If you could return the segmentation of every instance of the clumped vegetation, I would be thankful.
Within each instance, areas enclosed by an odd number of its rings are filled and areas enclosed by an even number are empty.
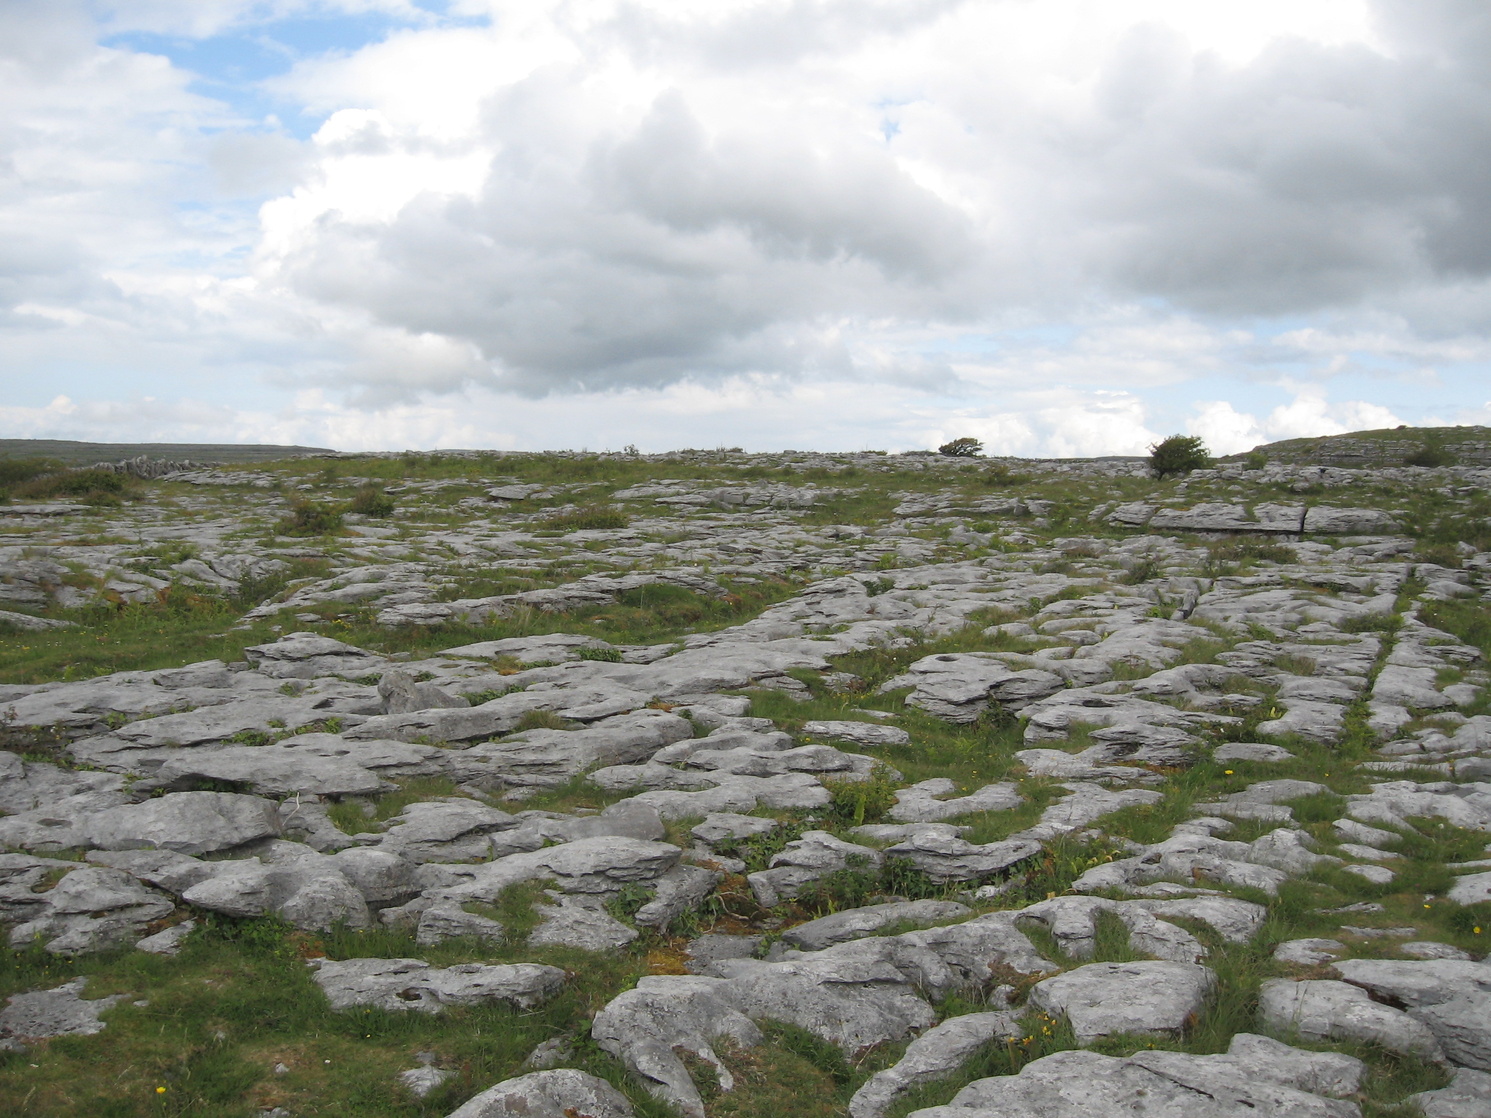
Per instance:
[[[1186,474],[1196,470],[1209,468],[1211,464],[1210,454],[1200,437],[1175,434],[1149,447],[1151,470],[1156,478],[1163,479],[1167,477]]]
[[[971,437],[961,437],[938,446],[938,453],[944,456],[959,458],[968,458],[980,456],[983,452],[983,443],[978,439]]]
[[[334,506],[301,498],[291,501],[288,512],[276,525],[276,529],[281,535],[304,537],[331,535],[341,530],[343,526],[343,513]]]
[[[387,518],[393,515],[397,506],[395,499],[382,487],[370,484],[359,487],[347,506],[347,512],[375,518]]]
[[[124,473],[98,467],[70,468],[46,459],[32,458],[26,459],[0,458],[0,500],[20,499],[33,501],[56,500],[75,501],[102,507],[116,507],[138,490],[138,483]]]

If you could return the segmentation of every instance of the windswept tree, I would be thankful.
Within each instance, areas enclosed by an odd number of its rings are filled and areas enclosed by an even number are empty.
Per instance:
[[[1187,474],[1195,470],[1208,468],[1211,464],[1209,452],[1200,437],[1175,434],[1150,447],[1150,467],[1155,477],[1162,479],[1168,476]]]
[[[939,446],[938,453],[945,456],[954,457],[976,457],[981,455],[983,451],[983,445],[980,440],[970,437],[961,437]]]

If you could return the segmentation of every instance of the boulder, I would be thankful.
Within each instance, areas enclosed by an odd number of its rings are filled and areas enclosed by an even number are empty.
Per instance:
[[[1270,1031],[1315,1041],[1336,1040],[1378,1044],[1393,1051],[1434,1060],[1444,1059],[1441,1049],[1430,1030],[1403,1011],[1374,1001],[1365,990],[1336,980],[1293,981],[1286,979],[1265,980],[1259,998],[1259,1022]]]
[[[0,1011],[0,1038],[13,1038],[23,1041],[73,1035],[93,1035],[103,1030],[107,1024],[100,1019],[101,1013],[126,998],[121,994],[86,1000],[80,997],[88,982],[88,977],[80,977],[52,989],[27,992],[9,996],[7,1007]]]
[[[1139,1114],[1183,1118],[1254,1118],[1262,1114],[1304,1118],[1361,1118],[1356,1103],[1324,1097],[1291,1081],[1298,1065],[1314,1056],[1335,1057],[1330,1053],[1297,1053],[1298,1061],[1271,1063],[1233,1054],[1204,1056],[1147,1050],[1123,1059],[1075,1049],[1051,1055],[1027,1064],[1017,1075],[978,1080],[956,1094],[949,1105],[913,1111],[911,1118],[1084,1118],[1104,1114]],[[1310,1084],[1318,1078],[1308,1064],[1303,1073]]]
[[[632,990],[622,993],[596,1014],[591,1026],[591,1036],[601,1048],[617,1058],[653,1094],[689,1118],[705,1118],[704,1103],[693,1080],[677,1053],[681,1050],[710,1065],[722,1091],[733,1088],[734,1079],[711,1045],[722,1038],[750,1048],[763,1040],[759,1027],[738,1007],[729,983],[718,979],[693,976],[643,976]]]
[[[529,1008],[550,999],[564,983],[565,973],[557,968],[535,964],[513,964],[503,965],[461,964],[441,969],[416,959],[354,958],[340,961],[327,959],[313,960],[317,968],[313,978],[326,994],[333,1010],[367,1006],[392,1011],[416,1010],[427,1013],[438,1013],[448,1006],[462,1006],[501,1000],[521,1008]]]
[[[556,1069],[534,1072],[504,1081],[475,1096],[450,1114],[447,1118],[632,1118],[633,1110],[624,1095],[602,1079],[573,1069]]]
[[[883,1118],[899,1098],[916,1086],[950,1075],[993,1039],[1015,1040],[1021,1036],[1021,1024],[1011,1013],[989,1012],[952,1017],[935,1026],[910,1043],[903,1056],[895,1065],[872,1076],[858,1089],[848,1104],[849,1118]]]
[[[1092,963],[1043,980],[1030,990],[1030,1006],[1067,1017],[1077,1038],[1085,1042],[1117,1032],[1176,1036],[1201,1010],[1216,981],[1212,971],[1195,963],[1167,961],[1143,961],[1126,963]]]
[[[104,809],[88,819],[83,830],[88,845],[102,850],[161,849],[195,856],[228,851],[279,834],[280,824],[277,805],[267,799],[239,794],[198,791],[173,793],[138,803]]]

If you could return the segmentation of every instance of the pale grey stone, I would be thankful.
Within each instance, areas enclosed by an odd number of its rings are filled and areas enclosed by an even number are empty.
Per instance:
[[[377,672],[386,667],[387,661],[377,654],[310,632],[289,633],[273,643],[245,648],[244,656],[259,673],[277,679],[308,679],[333,674],[356,676]]]
[[[382,702],[382,713],[397,715],[432,709],[469,707],[469,703],[463,698],[453,695],[428,682],[418,682],[406,672],[396,670],[385,672],[378,684],[377,690]]]
[[[731,1000],[751,1018],[770,1018],[795,1024],[852,1054],[868,1046],[898,1040],[931,1025],[937,1018],[926,998],[965,985],[937,954],[905,936],[863,939],[839,944],[821,951],[791,954],[779,961],[729,960],[719,962],[714,969],[728,978]]]
[[[844,841],[824,831],[808,831],[771,858],[767,870],[755,872],[746,877],[759,904],[768,908],[795,896],[806,886],[829,873],[848,868],[878,869],[883,864],[885,855],[875,849]]]
[[[902,1058],[895,1065],[872,1076],[856,1092],[848,1104],[849,1118],[882,1118],[900,1097],[916,1086],[951,1074],[993,1039],[1017,1039],[1021,1033],[1020,1023],[1011,1013],[991,1012],[964,1015],[947,1019],[911,1042]]]
[[[1407,1097],[1405,1103],[1419,1106],[1424,1118],[1491,1118],[1491,1075],[1484,1072],[1461,1068],[1455,1070],[1451,1083],[1443,1089],[1418,1093]]]
[[[711,1066],[722,1090],[732,1089],[734,1079],[711,1045],[724,1037],[746,1048],[761,1043],[762,1035],[755,1023],[738,1007],[729,982],[698,976],[643,976],[632,990],[622,993],[595,1015],[590,1033],[600,1047],[621,1061],[650,1092],[689,1118],[706,1118],[702,1097],[677,1052],[682,1049]]]
[[[1430,1029],[1403,1011],[1373,1001],[1365,990],[1341,981],[1325,980],[1295,982],[1286,978],[1265,980],[1259,994],[1259,1020],[1264,1027],[1276,1033],[1317,1041],[1340,1040],[1379,1044],[1394,1051],[1435,1060],[1443,1059],[1441,1048]]]
[[[1279,763],[1292,759],[1295,755],[1284,747],[1263,743],[1228,743],[1217,748],[1213,754],[1213,759],[1220,763],[1234,762]]]
[[[416,1098],[423,1098],[455,1076],[454,1072],[428,1065],[420,1067],[399,1072],[397,1078]]]
[[[1471,954],[1449,944],[1430,941],[1409,941],[1398,946],[1401,953],[1415,959],[1433,960],[1437,959],[1467,961],[1473,958]]]
[[[847,740],[859,745],[876,747],[906,745],[910,743],[910,735],[900,728],[859,721],[826,721],[810,720],[804,723],[801,733],[808,736]]]
[[[574,1069],[555,1069],[534,1072],[504,1081],[472,1098],[450,1114],[447,1118],[632,1118],[633,1111],[626,1097],[604,1080]]]
[[[1491,872],[1470,874],[1459,877],[1452,886],[1448,894],[1449,899],[1457,904],[1468,905],[1491,901]]]
[[[178,792],[139,803],[104,809],[86,820],[84,829],[88,845],[105,850],[157,848],[195,856],[226,851],[278,834],[280,827],[277,805],[260,797],[214,792]]]
[[[701,904],[710,894],[721,879],[721,873],[694,865],[677,865],[657,879],[655,896],[639,908],[632,918],[636,924],[645,927],[666,927],[685,912]]]
[[[366,1005],[392,1011],[416,1010],[436,1014],[448,1006],[472,1005],[501,1000],[526,1009],[551,998],[565,982],[564,972],[554,967],[526,963],[502,965],[461,964],[442,969],[414,959],[353,958],[339,961],[327,959],[316,960],[315,982],[321,986],[334,1010]]]
[[[229,745],[178,751],[137,787],[171,790],[188,789],[201,780],[236,785],[260,795],[280,797],[299,793],[318,796],[369,796],[395,787],[364,767],[342,758],[319,756],[311,751],[274,745],[258,747]]]
[[[768,833],[780,825],[777,819],[722,812],[708,814],[703,822],[693,827],[691,833],[701,841],[711,845],[716,845],[730,839],[743,839]]]
[[[884,928],[898,923],[929,924],[948,922],[970,915],[972,910],[965,905],[949,901],[920,900],[892,902],[845,910],[790,928],[782,934],[781,942],[791,947],[807,951],[818,951],[838,943],[874,934]]]
[[[1123,1059],[1077,1050],[1053,1054],[1026,1065],[1018,1075],[979,1080],[963,1089],[949,1105],[914,1111],[911,1118],[1087,1118],[1099,1114],[1146,1114],[1195,1118],[1254,1118],[1262,1114],[1307,1118],[1361,1118],[1356,1103],[1322,1097],[1268,1075],[1259,1075],[1256,1061],[1224,1055],[1201,1056],[1148,1050]]]
[[[935,822],[971,813],[1014,810],[1024,803],[1015,785],[1006,783],[987,785],[966,796],[950,799],[935,798],[953,790],[951,782],[941,779],[925,781],[896,792],[897,801],[889,813],[892,819],[902,823]]]
[[[884,857],[903,859],[935,881],[978,881],[998,874],[1037,855],[1042,849],[1040,843],[1034,839],[1018,837],[984,844],[972,844],[961,838],[920,832],[886,849]]]
[[[598,898],[581,898],[560,895],[553,904],[538,906],[542,921],[528,937],[530,946],[562,946],[603,953],[613,952],[636,940],[639,932],[615,919],[607,912]]]
[[[146,925],[169,916],[175,907],[170,899],[143,885],[130,874],[114,869],[85,865],[68,873],[50,889],[39,895],[35,906],[30,906],[9,934],[10,946],[19,948],[38,941],[52,954],[73,955],[96,952],[131,945],[143,937]]]
[[[1281,962],[1305,966],[1313,966],[1333,962],[1346,950],[1345,945],[1335,940],[1324,938],[1304,938],[1282,942],[1276,948],[1272,957]]]
[[[52,989],[27,992],[9,996],[7,1007],[0,1011],[0,1037],[36,1040],[69,1035],[93,1035],[103,1030],[107,1024],[100,1019],[101,1013],[124,999],[127,995],[117,995],[85,1000],[80,997],[89,980],[83,976]]]
[[[135,945],[137,949],[158,955],[173,956],[179,953],[185,940],[196,927],[195,920],[187,920],[139,940]]]
[[[1354,959],[1336,963],[1336,969],[1346,981],[1379,998],[1389,999],[1404,1006],[1409,1017],[1427,1027],[1452,1063],[1491,1072],[1491,964],[1448,959],[1406,961],[1381,959]]]
[[[1087,1041],[1114,1033],[1176,1035],[1195,1014],[1199,1013],[1216,981],[1213,971],[1193,963],[1166,961],[1142,961],[1127,963],[1092,963],[1044,980],[1032,987],[1029,1002],[1033,1007],[1067,1017],[1078,1040]]]

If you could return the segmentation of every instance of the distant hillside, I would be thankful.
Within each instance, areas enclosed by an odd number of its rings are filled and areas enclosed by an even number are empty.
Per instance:
[[[313,447],[254,444],[97,443],[63,440],[29,439],[0,439],[0,457],[55,459],[69,465],[88,465],[99,462],[114,462],[141,457],[174,461],[188,460],[201,463],[248,463],[320,455],[333,455],[335,451]]]
[[[1398,466],[1407,464],[1480,466],[1491,465],[1491,428],[1476,426],[1452,426],[1448,427],[1402,427],[1304,439],[1285,440],[1256,447],[1250,454],[1261,454],[1272,462],[1301,465],[1321,465],[1351,467],[1376,466]],[[1247,458],[1248,454],[1229,455],[1225,460],[1238,461]]]

